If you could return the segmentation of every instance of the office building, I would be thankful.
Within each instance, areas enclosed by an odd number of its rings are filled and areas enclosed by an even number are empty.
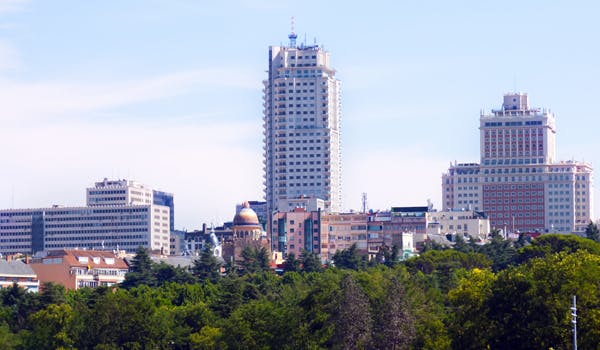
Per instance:
[[[170,207],[153,204],[152,190],[132,190],[128,188],[99,185],[95,187],[87,190],[88,206],[74,207],[53,206],[48,208],[28,209],[14,209],[0,210],[0,253],[5,254],[21,253],[30,254],[46,250],[86,248],[95,249],[125,250],[133,254],[139,246],[168,255],[170,246]]]
[[[272,214],[275,210],[285,211],[289,208],[278,208],[279,200],[306,196],[324,199],[326,212],[339,212],[341,208],[340,114],[340,82],[335,76],[336,71],[331,67],[329,53],[318,45],[296,44],[296,35],[292,32],[289,37],[290,41],[289,46],[270,46],[269,51],[268,77],[264,82],[264,132],[265,196],[267,203],[267,213]]]
[[[172,193],[151,189],[136,181],[123,179],[121,180],[109,180],[106,178],[102,181],[96,182],[94,187],[87,188],[86,193],[86,206],[113,205],[144,205],[151,204],[170,207],[170,228],[171,234],[174,230],[174,197]]]
[[[465,208],[485,212],[489,218],[491,227],[509,232],[557,232],[562,233],[583,232],[591,219],[592,208],[592,167],[587,163],[572,161],[560,161],[556,159],[555,118],[550,110],[530,108],[527,94],[511,93],[504,96],[502,108],[488,113],[482,112],[480,116],[480,163],[454,163],[442,177],[442,188],[443,210]]]

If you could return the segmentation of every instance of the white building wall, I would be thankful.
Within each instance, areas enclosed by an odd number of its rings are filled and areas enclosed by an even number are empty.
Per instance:
[[[290,46],[289,47],[271,46],[269,52],[269,78],[264,81],[265,191],[269,213],[276,211],[279,199],[294,198],[302,195],[318,197],[325,201],[325,210],[337,212],[341,207],[341,163],[339,130],[340,122],[340,102],[339,89],[340,83],[335,77],[335,72],[329,65],[329,53],[317,46]]]
[[[112,205],[105,206],[77,207],[60,207],[29,209],[16,209],[0,210],[0,253],[32,253],[32,231],[34,212],[43,215],[43,246],[45,250],[62,248],[71,249],[77,248],[114,249],[118,248],[131,252],[135,252],[138,246],[154,249],[159,249],[164,246],[168,255],[169,247],[169,207],[154,205],[136,205],[132,206]]]

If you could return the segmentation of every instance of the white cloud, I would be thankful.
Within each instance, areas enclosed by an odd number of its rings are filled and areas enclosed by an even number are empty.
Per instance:
[[[198,228],[204,222],[230,221],[235,213],[235,204],[247,200],[261,199],[262,195],[260,140],[260,126],[255,123],[237,123],[174,125],[122,123],[114,124],[73,124],[66,123],[43,127],[29,127],[24,131],[18,127],[7,129],[0,141],[4,171],[0,173],[0,193],[5,194],[0,200],[0,207],[11,207],[14,192],[14,207],[43,207],[53,204],[72,205],[83,205],[85,200],[85,188],[105,177],[135,179],[150,186],[175,193],[177,227]],[[256,144],[255,149],[246,145]]]
[[[17,68],[20,66],[20,56],[17,50],[13,46],[6,42],[0,40],[0,72],[9,70]]]
[[[0,0],[0,14],[4,13],[17,12],[22,10],[27,3],[29,3],[29,0]]]
[[[135,81],[126,81],[106,83],[93,83],[71,82],[64,83],[50,82],[17,82],[6,80],[0,82],[0,96],[3,96],[3,112],[0,117],[1,122],[18,122],[26,120],[35,120],[46,119],[94,111],[183,94],[193,89],[195,92],[222,88],[235,89],[255,89],[259,86],[260,78],[253,76],[246,71],[221,68],[212,68],[204,70],[194,70],[168,74]]]

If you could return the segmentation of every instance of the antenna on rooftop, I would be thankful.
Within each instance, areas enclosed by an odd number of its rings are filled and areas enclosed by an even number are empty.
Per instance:
[[[364,192],[362,194],[362,213],[366,213],[367,211],[367,194],[368,193]]]
[[[295,48],[296,46],[296,42],[297,36],[295,33],[295,19],[292,15],[291,20],[291,31],[288,37],[290,40],[290,44],[288,45],[292,48]]]

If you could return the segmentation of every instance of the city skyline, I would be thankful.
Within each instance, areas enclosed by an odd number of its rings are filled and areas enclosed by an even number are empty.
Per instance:
[[[595,98],[599,93],[598,49],[594,44],[598,27],[593,16],[599,6],[592,2],[572,5],[508,2],[498,4],[464,3],[406,4],[384,1],[368,6],[310,2],[300,8],[292,2],[240,1],[230,4],[198,4],[192,1],[106,2],[94,7],[82,3],[0,0],[0,94],[2,101],[0,140],[4,163],[0,177],[0,208],[30,208],[61,204],[71,206],[82,204],[80,190],[105,177],[132,179],[175,194],[176,228],[198,229],[205,222],[231,221],[237,202],[262,199],[262,93],[267,47],[287,42],[291,16],[295,16],[299,42],[314,43],[314,36],[332,55],[332,63],[342,84],[342,143],[343,210],[360,208],[361,193],[366,191],[371,209],[387,209],[394,205],[425,205],[428,198],[441,210],[440,180],[450,161],[479,162],[479,134],[473,131],[478,124],[479,109],[499,108],[498,96],[509,91],[528,92],[533,107],[548,107],[556,114],[558,159],[600,163],[596,135],[600,122],[595,116]]]

